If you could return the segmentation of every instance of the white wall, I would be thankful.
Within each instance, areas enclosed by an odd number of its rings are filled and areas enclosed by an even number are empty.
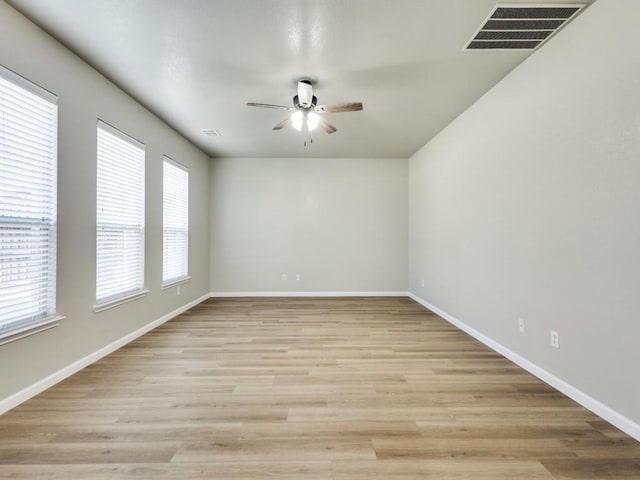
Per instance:
[[[6,4],[0,1],[0,63],[57,95],[59,112],[58,241],[57,311],[66,317],[59,327],[0,347],[0,401],[72,363],[209,292],[208,168],[210,163],[206,156],[82,61]],[[96,314],[92,310],[95,297],[95,223],[96,125],[99,117],[146,144],[146,256],[145,287],[151,291],[145,298]],[[162,157],[164,153],[190,168],[190,275],[194,278],[182,286],[182,295],[178,298],[175,288],[161,290],[162,262]]]
[[[635,422],[640,424],[640,279],[640,58],[638,54],[640,3],[636,0],[598,1],[568,27],[514,71],[410,159],[410,291]],[[560,349],[550,348],[550,329],[560,333]],[[518,334],[517,318],[526,319],[526,334]]]
[[[361,292],[406,291],[407,233],[407,159],[371,159],[263,158],[243,159],[213,159],[211,171],[211,285],[214,292]],[[287,273],[288,281],[281,280],[282,273]],[[301,275],[301,281],[294,280],[296,273]]]

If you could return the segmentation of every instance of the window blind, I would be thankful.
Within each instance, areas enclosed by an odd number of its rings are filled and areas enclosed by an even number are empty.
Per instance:
[[[1,66],[0,69],[0,338],[55,316],[56,302],[56,233],[57,145],[57,100],[55,96]]]
[[[188,273],[188,217],[189,173],[187,169],[167,157],[164,157],[163,168],[163,284],[168,284],[176,282],[187,277]]]
[[[97,131],[97,215],[96,282],[96,305],[103,305],[142,291],[144,287],[144,206],[145,156],[144,145],[99,120]]]

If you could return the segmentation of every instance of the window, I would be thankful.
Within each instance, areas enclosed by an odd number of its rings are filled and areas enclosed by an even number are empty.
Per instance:
[[[0,66],[0,339],[36,329],[55,320],[56,298],[56,215],[57,163],[57,100],[55,96],[8,70]]]
[[[99,121],[97,131],[97,223],[96,276],[96,309],[136,297],[144,292],[144,202],[145,158],[144,145],[103,122]]]
[[[188,217],[189,173],[187,169],[167,157],[164,157],[163,168],[163,285],[175,283],[187,278],[188,274]]]

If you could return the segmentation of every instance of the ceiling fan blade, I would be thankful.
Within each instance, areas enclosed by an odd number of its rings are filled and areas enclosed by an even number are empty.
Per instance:
[[[298,101],[301,105],[305,106],[309,106],[312,104],[313,96],[313,88],[310,82],[305,80],[303,80],[298,82]]]
[[[294,108],[280,105],[266,104],[262,103],[258,103],[248,102],[246,106],[257,107],[286,110],[294,110]]]
[[[273,127],[272,130],[280,130],[282,129],[290,124],[291,120],[290,118],[286,118],[286,119],[280,122]]]
[[[320,117],[319,116],[318,124],[326,133],[331,134],[337,131],[336,127],[335,127],[329,123],[324,119]]]
[[[322,105],[315,107],[315,112],[326,113],[337,113],[355,111],[359,111],[363,109],[363,104],[360,102],[349,102],[351,103],[334,104],[326,105]]]

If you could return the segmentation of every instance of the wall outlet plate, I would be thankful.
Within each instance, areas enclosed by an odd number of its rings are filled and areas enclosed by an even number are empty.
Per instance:
[[[524,319],[520,318],[518,321],[518,326],[520,334],[525,332],[525,323]]]
[[[559,349],[559,335],[557,331],[551,330],[551,335],[550,340],[551,346],[557,349],[558,347]]]
[[[281,275],[281,279],[284,281],[288,280],[287,279],[287,275],[288,274],[284,273]]]

